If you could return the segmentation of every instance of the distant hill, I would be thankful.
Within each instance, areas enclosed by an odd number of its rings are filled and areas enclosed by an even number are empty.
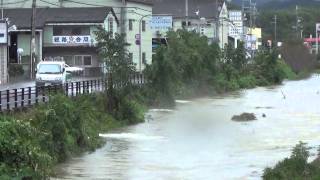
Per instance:
[[[320,8],[320,0],[252,0],[252,2],[256,2],[259,9],[282,9],[290,7],[297,5],[302,6],[319,6]],[[240,5],[242,4],[242,0],[232,0],[233,3]]]

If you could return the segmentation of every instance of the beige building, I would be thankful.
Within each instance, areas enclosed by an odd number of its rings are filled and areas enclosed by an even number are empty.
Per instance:
[[[255,51],[261,49],[262,43],[262,29],[257,27],[251,28],[247,27],[245,28],[246,36],[246,41],[245,39],[246,48],[249,50],[253,50]]]

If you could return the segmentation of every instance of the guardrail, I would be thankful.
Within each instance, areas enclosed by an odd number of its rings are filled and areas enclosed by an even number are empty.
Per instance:
[[[49,101],[49,95],[55,94],[59,92],[64,94],[69,97],[74,97],[82,94],[86,94],[104,91],[108,86],[107,82],[101,78],[102,79],[89,80],[85,81],[69,82],[62,85],[38,86],[28,87],[16,89],[8,89],[0,92],[0,112],[8,111],[13,110],[27,108],[40,103],[45,103]],[[130,79],[131,84],[138,86],[142,86],[145,82],[144,76],[141,74],[133,74]],[[119,84],[114,84],[114,88],[120,88],[126,85],[123,83],[117,83]]]

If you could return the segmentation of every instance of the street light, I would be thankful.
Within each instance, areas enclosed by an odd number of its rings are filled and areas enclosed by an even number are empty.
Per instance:
[[[147,17],[148,16],[152,16],[152,14],[145,14],[147,15],[143,15],[139,20],[139,71],[142,72],[142,45],[141,47],[142,41],[142,37],[141,32],[142,34],[141,30],[142,32],[142,22],[143,18]]]

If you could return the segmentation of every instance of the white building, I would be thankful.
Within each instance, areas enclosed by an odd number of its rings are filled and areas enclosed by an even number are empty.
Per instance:
[[[243,20],[242,11],[238,10],[231,10],[233,11],[229,11],[230,26],[229,27],[229,36],[234,39],[235,48],[236,47],[237,47],[237,41],[243,39],[243,29],[244,31]]]
[[[136,65],[138,71],[142,71],[147,63],[152,63],[152,33],[150,29],[149,22],[151,18],[152,14],[152,0],[89,0],[91,1],[85,0],[68,1],[66,0],[47,0],[45,1],[37,1],[37,7],[103,7],[108,6],[113,8],[120,21],[119,26],[119,33],[123,33],[126,34],[126,39],[129,44],[128,50],[133,61]],[[29,8],[33,5],[31,0],[29,1],[21,1],[14,3],[9,4],[5,4],[5,8]]]
[[[230,23],[229,16],[226,4],[227,3],[223,2],[222,6],[219,7],[220,11],[219,9],[218,24],[218,34],[219,46],[223,49],[228,42],[228,38],[229,30]]]
[[[226,4],[220,0],[205,0],[197,1],[171,0],[155,0],[153,8],[153,16],[166,15],[171,16],[173,20],[172,25],[172,29],[175,31],[179,29],[184,29],[193,30],[205,36],[209,39],[209,42],[219,42],[220,47],[224,47],[224,44],[228,43],[228,16]],[[161,35],[165,34],[163,31]],[[185,3],[188,2],[188,4]],[[156,36],[153,37],[156,38]]]

